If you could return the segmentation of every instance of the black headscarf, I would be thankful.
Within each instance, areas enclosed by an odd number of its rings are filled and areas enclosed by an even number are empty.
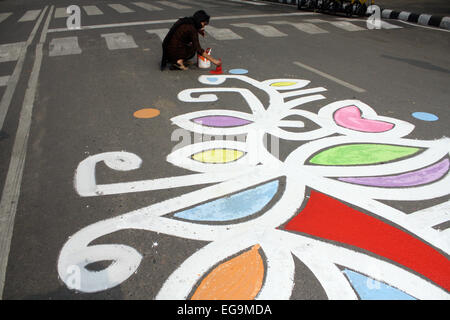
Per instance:
[[[173,35],[180,25],[185,24],[193,24],[198,31],[202,28],[201,22],[209,23],[210,17],[204,10],[200,10],[195,12],[193,16],[189,17],[180,18],[171,28],[167,34],[163,41],[162,46],[163,53],[161,63],[161,70],[164,70],[168,61],[166,57],[166,50],[169,42]]]

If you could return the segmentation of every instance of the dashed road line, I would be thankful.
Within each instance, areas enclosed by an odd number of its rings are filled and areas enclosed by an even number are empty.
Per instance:
[[[108,4],[108,6],[114,10],[119,13],[131,13],[135,11],[121,4]]]
[[[57,56],[68,55],[81,54],[82,51],[78,44],[78,37],[66,37],[64,38],[56,38],[51,40],[49,47],[49,56]]]
[[[258,25],[250,23],[238,23],[236,24],[231,24],[232,26],[245,28],[249,28],[261,35],[265,37],[283,37],[288,35],[286,34],[281,32],[272,26],[268,25]]]
[[[329,31],[323,29],[311,23],[298,23],[283,21],[270,21],[269,23],[280,25],[290,25],[296,28],[296,29],[309,34],[316,34],[329,33]]]
[[[83,8],[87,15],[91,16],[98,15],[103,15],[103,13],[97,6],[91,5],[85,5],[87,6],[83,6]]]
[[[111,33],[109,34],[102,34],[101,37],[105,38],[108,49],[111,50],[125,49],[136,48],[138,47],[135,42],[132,36],[128,35],[124,33]]]
[[[0,13],[0,23],[7,19],[8,17],[12,15],[13,14],[8,12],[6,13]]]
[[[20,22],[26,22],[33,21],[37,19],[41,11],[42,10],[29,10],[17,21]]]
[[[163,41],[165,37],[169,31],[169,28],[164,28],[160,29],[150,29],[145,31],[150,34],[155,34]]]
[[[144,9],[150,11],[159,11],[163,10],[162,8],[142,2],[132,2],[132,4],[136,6]]]

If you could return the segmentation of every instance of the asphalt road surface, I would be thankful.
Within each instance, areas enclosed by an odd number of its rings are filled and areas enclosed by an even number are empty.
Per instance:
[[[368,28],[366,19],[320,14],[270,2],[193,0],[125,2],[103,1],[42,1],[0,2],[0,184],[2,192],[0,215],[1,290],[3,299],[295,299],[449,299],[449,160],[450,32],[386,19],[379,28]],[[201,44],[223,61],[223,74],[216,75],[193,64],[187,71],[159,70],[162,37],[178,18],[191,15],[202,8],[212,17]],[[68,29],[66,7],[75,4],[81,9],[81,29]]]

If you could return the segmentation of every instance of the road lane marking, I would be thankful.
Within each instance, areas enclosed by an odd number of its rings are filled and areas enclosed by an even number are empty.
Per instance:
[[[204,30],[210,35],[217,40],[233,40],[242,39],[242,37],[235,33],[231,30],[227,28],[216,28],[209,25]]]
[[[265,37],[283,37],[288,35],[286,34],[281,32],[275,28],[269,25],[258,25],[250,23],[238,23],[236,24],[230,24],[233,26],[247,28],[249,28],[261,35]]]
[[[339,79],[333,76],[318,70],[306,65],[299,62],[292,62],[296,65],[300,67],[310,71],[328,79],[348,88],[359,93],[366,92],[366,90],[353,85],[349,83]]]
[[[63,38],[58,38],[52,39],[52,40],[49,45],[49,56],[56,56],[69,55],[80,54],[82,51],[78,44],[78,37],[67,37]]]
[[[91,5],[86,5],[88,6],[83,6],[84,11],[85,9],[86,14],[90,16],[97,15],[103,15],[103,13],[97,6]]]
[[[148,4],[149,3],[139,2],[132,2],[134,5],[142,8],[149,11],[157,11],[164,10],[156,6]]]
[[[269,23],[280,25],[290,25],[303,32],[310,34],[314,34],[329,33],[329,31],[323,29],[311,23],[296,23],[284,21],[270,21]]]
[[[345,21],[331,21],[327,22],[338,28],[343,29],[343,30],[352,32],[355,31],[360,31],[367,30],[367,28],[363,28],[356,25],[352,23]]]
[[[168,1],[157,1],[157,3],[177,9],[188,9],[192,8],[192,7],[185,5],[175,3]]]
[[[10,16],[13,14],[11,13],[0,13],[0,23],[2,22]]]
[[[166,20],[154,20],[142,21],[119,23],[82,26],[81,25],[81,30],[102,29],[108,28],[125,27],[146,25],[157,24],[174,23],[179,19],[168,19]],[[240,15],[224,16],[220,17],[215,17],[210,20],[214,21],[219,20],[242,19],[255,18],[280,17],[293,17],[298,16],[317,15],[317,13],[309,12],[302,12],[298,13],[291,13],[269,14]],[[48,30],[49,33],[57,32],[61,32],[74,31],[66,28],[57,28]]]
[[[42,10],[29,10],[17,21],[20,22],[25,22],[32,21],[36,20],[39,15],[41,11]]]
[[[24,46],[26,46],[26,42],[19,42],[15,43],[11,43],[5,44],[0,45],[0,62],[16,61],[19,57]]]
[[[121,4],[108,4],[108,6],[119,13],[131,13],[135,11]]]
[[[21,110],[10,162],[4,186],[0,203],[0,299],[2,299],[5,282],[5,278],[13,231],[14,223],[20,192],[27,149],[27,146],[32,118],[32,114],[38,81],[38,78],[42,62],[43,54],[43,47],[46,37],[48,28],[54,7],[52,5],[42,30],[40,40],[36,47],[35,58]],[[33,31],[37,30],[47,9],[47,5],[43,10]]]
[[[109,34],[102,34],[101,37],[105,38],[108,49],[111,50],[125,49],[136,48],[138,47],[135,42],[132,36],[128,35],[124,33],[111,33]]]
[[[266,6],[267,4],[265,3],[249,1],[237,0],[228,0],[230,1],[240,3],[252,5],[261,6]]]
[[[0,131],[2,130],[3,126],[11,101],[19,80],[20,75],[22,71],[25,58],[27,51],[28,46],[30,45],[34,38],[38,28],[42,20],[46,10],[47,10],[47,5],[42,12],[39,18],[29,36],[24,46],[22,46],[20,53],[17,59],[16,65],[0,102]]]
[[[10,76],[3,76],[1,77],[0,78],[0,87],[5,86],[7,85],[9,80]]]
[[[64,18],[69,16],[69,15],[66,10],[68,9],[65,7],[62,8],[57,8],[55,9],[55,13],[54,17],[57,18]]]
[[[150,34],[155,34],[163,41],[165,37],[169,31],[169,28],[164,28],[160,29],[150,29],[145,31]]]

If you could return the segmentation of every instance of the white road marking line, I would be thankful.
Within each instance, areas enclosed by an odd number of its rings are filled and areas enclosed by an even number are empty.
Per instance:
[[[52,39],[52,40],[49,45],[49,56],[56,56],[69,55],[80,54],[82,51],[78,44],[78,37],[67,37],[63,38],[58,38]]]
[[[345,21],[330,21],[327,23],[329,23],[338,28],[348,31],[352,32],[355,31],[360,31],[367,30],[367,28],[363,28],[356,25],[352,23]]]
[[[180,0],[180,2],[186,3],[193,6],[197,6],[205,8],[210,8],[217,7],[217,5],[216,4],[212,4],[204,1],[190,0]]]
[[[32,31],[29,36],[18,57],[16,65],[12,75],[11,76],[8,84],[0,102],[0,130],[2,129],[10,104],[22,71],[25,58],[28,46],[30,45],[34,38],[38,28],[42,20],[46,10],[47,10],[47,5],[42,12]],[[0,272],[0,276],[2,275]],[[1,290],[0,293],[1,296]]]
[[[26,46],[26,42],[18,42],[16,43],[11,43],[0,45],[0,62],[16,61],[19,57],[23,48]]]
[[[290,25],[303,32],[310,34],[314,34],[329,33],[329,31],[323,29],[311,23],[296,23],[284,21],[270,21],[269,23],[280,25],[287,24],[285,25]]]
[[[166,20],[153,20],[130,22],[120,23],[106,24],[85,26],[81,26],[81,30],[101,29],[108,28],[125,27],[146,25],[157,24],[174,23],[179,19],[168,19]],[[301,12],[299,13],[292,13],[270,14],[241,15],[224,16],[214,17],[212,19],[213,21],[220,20],[241,19],[256,18],[279,17],[292,17],[296,16],[317,15],[317,13],[307,12]],[[63,28],[48,29],[48,33],[58,32],[62,32],[73,31],[65,27]]]
[[[383,20],[381,20],[381,29],[395,29],[404,28],[402,27],[397,25],[391,24]],[[359,19],[353,18],[350,20],[354,21],[365,22],[366,24],[367,20],[365,19]],[[342,20],[347,21],[350,19],[348,18],[337,18],[337,20]],[[400,22],[402,22],[401,20]]]
[[[52,14],[53,5],[50,10],[42,30],[40,41],[37,45],[35,58],[21,110],[19,121],[12,151],[11,159],[7,173],[0,203],[0,298],[2,300],[5,281],[6,270],[10,249],[15,217],[19,198],[26,155],[29,135],[32,119],[32,114],[38,79],[42,62],[43,50],[48,28]],[[33,31],[37,30],[47,9],[46,5]]]
[[[164,28],[162,29],[150,29],[145,31],[150,34],[155,34],[163,41],[169,30],[169,28]]]
[[[67,8],[65,7],[61,8],[57,8],[55,9],[55,13],[54,17],[57,18],[64,18],[69,16],[70,15],[66,12]]]
[[[17,21],[20,22],[25,22],[32,21],[36,20],[39,15],[41,11],[42,10],[29,10]]]
[[[157,11],[164,10],[156,6],[151,5],[147,3],[141,2],[132,2],[134,5],[142,8],[149,11]]]
[[[13,14],[11,13],[0,13],[0,23],[2,22],[10,16]]]
[[[310,71],[328,79],[348,88],[359,93],[366,92],[366,90],[353,85],[328,74],[301,63],[299,62],[292,62],[296,65]]]
[[[131,13],[135,11],[121,4],[108,4],[108,6],[119,13]]]
[[[124,33],[112,33],[108,34],[102,34],[101,37],[105,38],[107,45],[108,49],[111,50],[125,49],[136,48],[138,47],[135,42],[132,36],[128,35]]]
[[[250,23],[239,23],[235,24],[230,24],[237,27],[249,28],[261,35],[265,37],[283,37],[288,35],[286,34],[281,32],[275,28],[269,25],[258,25]]]
[[[85,9],[86,14],[90,16],[97,15],[103,15],[103,13],[97,6],[91,5],[86,5],[88,6],[83,6],[84,11]]]
[[[213,27],[209,24],[205,29],[206,32],[210,35],[217,40],[233,40],[242,39],[242,37],[235,33],[231,30],[227,28],[217,28]]]
[[[168,1],[157,1],[159,4],[171,7],[177,9],[189,9],[192,7],[185,5],[179,4]]]
[[[3,76],[1,77],[0,78],[0,87],[5,86],[7,85],[9,80],[10,76]]]
[[[254,5],[259,6],[263,6],[267,5],[267,4],[259,2],[248,1],[238,0],[228,0],[231,1],[239,3]]]

